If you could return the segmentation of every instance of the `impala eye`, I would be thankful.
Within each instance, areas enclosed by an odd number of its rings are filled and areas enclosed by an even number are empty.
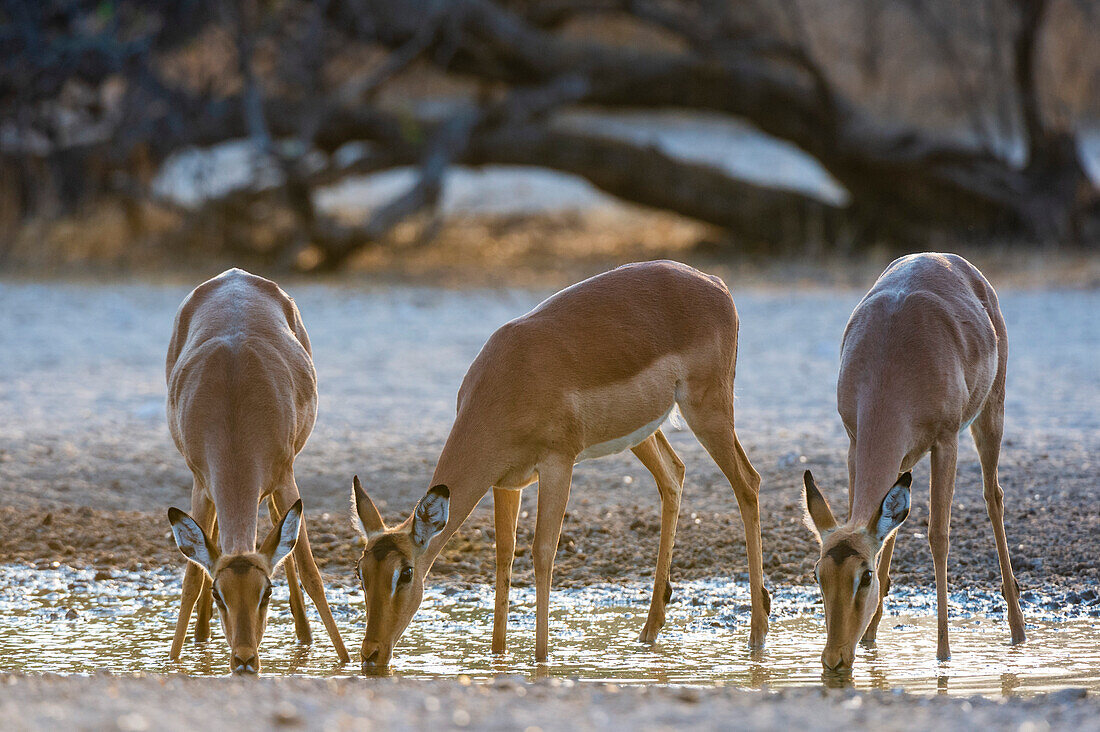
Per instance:
[[[269,602],[272,592],[272,587],[268,586],[265,591],[261,601],[261,605],[265,605]]]
[[[870,585],[872,578],[872,574],[870,570],[865,570],[862,575],[860,581],[860,587],[864,588]]]
[[[225,611],[226,609],[225,603],[216,587],[212,589],[212,596],[214,601],[220,610]]]
[[[399,576],[399,583],[404,584],[409,582],[412,580],[413,572],[413,567],[404,567]]]

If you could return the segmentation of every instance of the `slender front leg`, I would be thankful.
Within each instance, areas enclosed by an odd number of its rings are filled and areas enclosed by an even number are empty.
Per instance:
[[[325,596],[323,580],[311,552],[305,518],[303,513],[298,541],[293,551],[293,556],[301,573],[306,592],[312,600],[319,613],[339,658],[344,664],[350,660]],[[281,516],[300,498],[295,484],[291,483],[288,487],[281,488],[274,494],[277,510]]]
[[[533,544],[533,557],[536,585],[536,662],[545,662],[548,654],[548,633],[549,597],[554,561],[570,489],[573,458],[553,455],[540,462],[537,467],[538,475],[538,493],[536,526]]]
[[[947,562],[949,547],[949,528],[957,459],[957,437],[952,435],[935,443],[931,451],[931,486],[928,540],[933,556],[937,589],[937,658],[942,661],[950,658],[948,631],[948,603]]]
[[[284,561],[285,572],[288,584],[290,605],[295,627],[296,636],[300,644],[308,645],[312,644],[312,633],[307,614],[302,590],[298,580],[294,556],[289,556]],[[274,496],[268,498],[269,515],[273,526],[276,526],[281,518],[275,503]]]
[[[203,584],[200,593],[197,606],[194,639],[195,644],[206,642],[209,638],[213,607],[212,588],[213,583],[212,579],[203,573]],[[215,517],[210,535],[211,542],[216,546],[218,545],[218,523]]]
[[[492,651],[493,655],[505,652],[511,576],[515,552],[516,535],[522,492],[516,489],[493,488],[496,558],[496,580]]]
[[[645,644],[654,642],[665,622],[665,609],[672,595],[670,579],[670,569],[685,471],[684,465],[659,429],[655,434],[633,449],[634,453],[655,479],[661,499],[662,508],[660,541],[650,608],[646,622],[638,639]]]
[[[877,637],[877,631],[883,613],[884,599],[890,590],[890,581],[889,572],[896,534],[896,531],[884,543],[878,568],[878,576],[880,589],[878,606],[862,639],[862,643],[868,645],[875,644]]]
[[[180,608],[170,654],[170,660],[178,660],[182,649],[191,615],[202,588],[206,573],[193,563],[188,560],[183,583]],[[192,495],[191,516],[209,537],[215,518],[215,506],[207,498],[196,480],[193,486]]]

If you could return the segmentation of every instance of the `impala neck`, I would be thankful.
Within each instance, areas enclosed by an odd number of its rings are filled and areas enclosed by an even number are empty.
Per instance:
[[[896,482],[907,451],[906,433],[902,425],[908,422],[895,414],[883,420],[861,419],[856,438],[856,446],[852,480],[852,508],[849,522],[861,525],[870,522],[877,514],[886,495]]]
[[[468,420],[457,419],[442,452],[432,478],[431,486],[443,484],[449,487],[450,495],[448,522],[442,532],[431,541],[426,552],[429,569],[445,545],[463,524],[492,485],[496,477],[491,450],[486,450],[481,439],[488,432],[462,424]]]
[[[216,508],[218,535],[217,542],[223,556],[256,552],[257,526],[261,479],[258,471],[233,454],[235,447],[232,441],[227,441],[226,445],[211,450],[211,454],[224,453],[224,459],[215,459],[209,469],[209,495]]]

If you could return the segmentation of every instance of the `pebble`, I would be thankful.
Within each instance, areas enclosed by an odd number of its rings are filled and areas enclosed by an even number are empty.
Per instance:
[[[1088,689],[1081,687],[1069,687],[1046,695],[1048,700],[1053,702],[1064,703],[1076,701],[1086,698],[1088,695]]]
[[[302,719],[296,707],[288,702],[281,702],[273,712],[272,719],[277,726],[296,726],[302,724]]]

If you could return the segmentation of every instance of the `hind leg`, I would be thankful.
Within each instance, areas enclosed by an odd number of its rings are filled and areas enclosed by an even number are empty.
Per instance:
[[[500,654],[505,652],[511,576],[514,559],[518,517],[522,492],[515,489],[493,488],[496,558],[496,581],[492,646],[492,654]]]
[[[292,615],[295,627],[296,636],[300,644],[308,645],[312,644],[312,633],[305,606],[303,594],[299,581],[293,556],[288,556],[284,561],[285,572],[289,588],[289,596]],[[278,511],[273,497],[268,498],[269,515],[273,526],[277,526],[281,516]]]
[[[199,596],[196,613],[196,621],[194,637],[194,643],[205,643],[209,638],[213,606],[212,587],[213,583],[212,579],[204,574],[202,589]],[[216,546],[218,545],[218,525],[216,517],[210,535],[211,542]]]
[[[656,481],[662,504],[660,541],[650,608],[647,619],[639,638],[642,643],[653,643],[665,621],[665,608],[671,597],[670,568],[685,471],[684,465],[671,446],[662,432],[658,431],[632,450]]]
[[[744,526],[749,568],[752,609],[750,632],[750,646],[756,648],[763,647],[768,629],[768,617],[770,613],[770,598],[763,584],[762,554],[758,497],[760,477],[752,465],[739,442],[734,431],[732,388],[718,388],[712,384],[702,384],[695,391],[703,396],[697,400],[687,399],[679,405],[691,429],[728,479],[735,493]]]
[[[983,475],[984,493],[988,516],[994,532],[1002,579],[1002,593],[1006,603],[1008,620],[1013,644],[1025,642],[1024,620],[1019,603],[1019,587],[1013,573],[1004,525],[1003,492],[998,481],[998,464],[1003,428],[1003,396],[995,402],[992,397],[970,429],[979,455]]]
[[[305,518],[303,514],[297,543],[293,551],[296,567],[301,573],[306,592],[312,600],[319,613],[336,652],[341,661],[345,663],[349,661],[349,657],[329,607],[325,594],[323,580],[311,552]],[[296,485],[291,481],[288,485],[282,487],[273,494],[277,510],[282,516],[300,498]]]

